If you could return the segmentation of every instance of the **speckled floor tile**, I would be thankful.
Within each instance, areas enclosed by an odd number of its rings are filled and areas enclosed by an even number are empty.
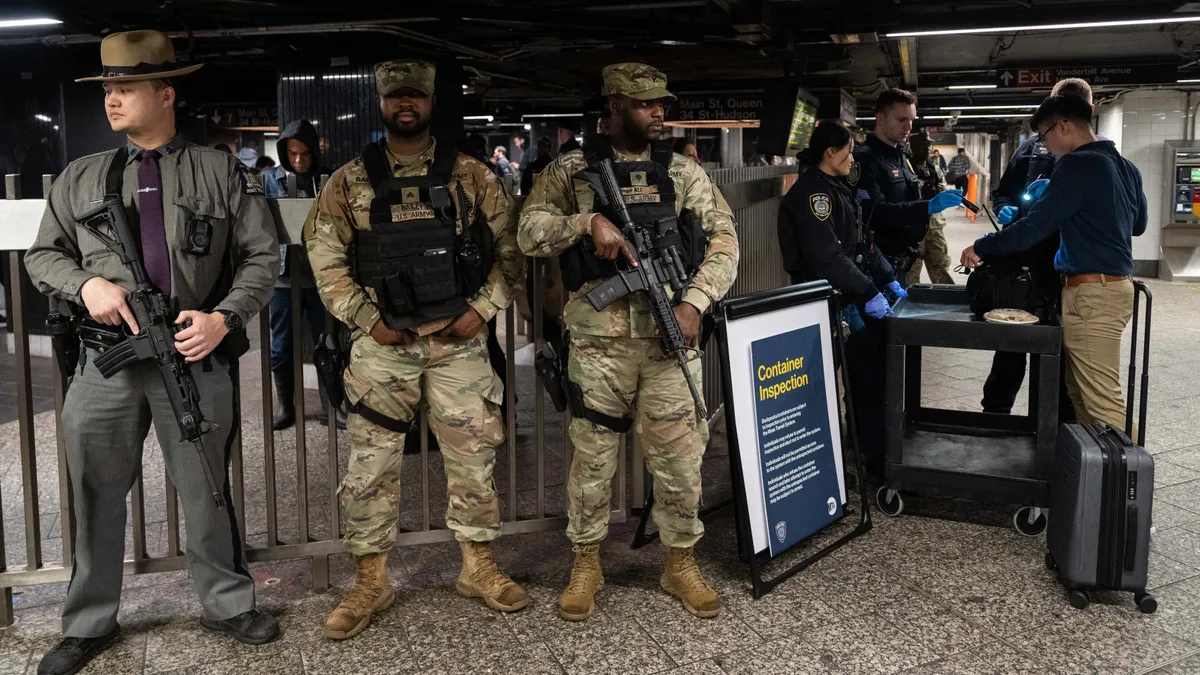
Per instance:
[[[1154,589],[1171,584],[1200,575],[1200,570],[1157,553],[1151,550],[1149,557],[1148,582],[1148,589]]]
[[[800,636],[803,641],[815,647],[820,654],[823,662],[834,665],[839,673],[858,673],[864,675],[884,675],[898,672],[937,659],[937,654],[923,645],[915,641],[896,626],[874,615],[856,617],[833,625],[819,628]]]
[[[802,641],[797,637],[789,637],[760,644],[753,647],[713,659],[727,675],[758,675],[762,673],[802,673],[806,675],[836,672],[832,655],[822,653],[815,647]]]
[[[978,587],[966,594],[959,595],[951,593],[939,594],[939,598],[971,622],[998,634],[1009,634],[1022,630],[1033,630],[1037,627],[1051,622],[1068,612],[1075,611],[1067,602],[1065,592],[1055,578],[1046,571],[1041,576],[1022,579],[998,579],[993,583]]]
[[[894,602],[903,603],[919,596],[920,592],[899,577],[875,566],[862,563],[847,563],[839,567],[820,571],[801,577],[801,582],[805,589],[818,599],[830,598],[836,601],[839,611],[846,615],[868,614],[880,605]]]
[[[1051,675],[1053,671],[1046,666],[1035,662],[1005,643],[997,642],[980,647],[937,661],[904,671],[903,675]]]
[[[264,645],[255,646],[242,644],[229,636],[211,631],[202,627],[196,618],[156,627],[147,632],[145,663],[145,673],[160,673],[241,656],[252,658],[281,651],[285,647],[278,641]]]
[[[1151,540],[1151,550],[1159,553],[1179,562],[1195,567],[1200,567],[1200,534],[1193,532],[1186,525],[1161,531],[1156,531]]]
[[[1200,651],[1195,654],[1179,660],[1173,663],[1163,666],[1152,671],[1153,675],[1194,675],[1200,672]]]
[[[572,624],[552,631],[545,642],[554,656],[569,675],[613,674],[638,672],[649,673],[673,668],[677,665],[636,620],[625,618],[609,618],[601,613],[584,622],[575,623],[554,619],[560,624]]]
[[[683,664],[710,658],[744,649],[760,642],[758,636],[738,617],[732,612],[723,612],[717,617],[710,619],[700,619],[686,612],[681,606],[677,611],[653,614],[637,617],[638,622],[657,644],[661,646],[675,663]]]
[[[1200,647],[1200,596],[1193,595],[1175,587],[1169,587],[1155,591],[1154,595],[1158,604],[1157,611],[1145,618],[1150,624]]]
[[[996,636],[971,623],[944,604],[927,597],[919,597],[909,601],[884,605],[875,611],[875,615],[895,626],[912,639],[928,648],[939,656],[947,656],[976,648],[982,644],[996,640]]]
[[[846,619],[850,615],[819,599],[806,589],[793,585],[785,585],[756,600],[749,593],[730,593],[722,598],[726,609],[733,612],[764,640],[772,640],[802,634],[811,629]]]
[[[725,671],[715,662],[711,660],[706,660],[666,670],[660,672],[656,675],[726,675]]]
[[[374,626],[350,640],[338,641],[324,639],[288,649],[298,649],[303,660],[304,672],[334,675],[386,675],[390,674],[405,675],[425,672],[419,665],[409,646],[407,636],[399,629],[376,630]]]
[[[1156,532],[1200,521],[1200,514],[1160,500],[1156,500],[1152,509],[1152,520]],[[1195,505],[1191,508],[1200,508]]]
[[[1156,489],[1188,482],[1200,479],[1200,472],[1171,462],[1169,455],[1156,457],[1154,469],[1154,484]]]
[[[1032,631],[1022,631],[1005,637],[1006,641],[1017,646],[1029,657],[1039,659],[1058,671],[1066,673],[1078,672],[1104,674],[1135,673],[1175,660],[1197,649],[1190,643],[1151,625],[1149,621],[1133,615],[1132,603],[1126,606],[1107,606],[1094,603],[1087,611],[1071,613],[1056,621]]]
[[[420,671],[425,675],[565,675],[562,667],[555,659],[545,643],[538,642],[530,644],[523,644],[504,651],[479,655],[464,656],[460,659],[448,662],[442,666]]]
[[[1200,445],[1194,445],[1189,447],[1185,447],[1161,454],[1162,460],[1195,471],[1200,472]],[[1156,461],[1161,456],[1156,454]]]
[[[6,649],[0,646],[0,675],[24,675],[27,666],[30,662],[32,658],[40,659],[41,654],[28,649]]]
[[[505,620],[494,612],[490,615],[480,616],[463,616],[424,623],[410,623],[406,625],[408,638],[413,653],[422,667],[432,669],[445,669],[465,660],[482,657],[510,649],[518,644],[517,638]]]
[[[162,675],[244,675],[248,673],[270,673],[270,675],[305,675],[301,652],[296,649],[287,649],[280,652],[262,655],[243,655],[233,658],[204,664],[170,672]]]

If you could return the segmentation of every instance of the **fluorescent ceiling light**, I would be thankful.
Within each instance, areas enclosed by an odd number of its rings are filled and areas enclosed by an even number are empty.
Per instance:
[[[530,130],[532,129],[532,125],[530,124],[524,124],[524,129],[526,130]]]
[[[332,75],[322,75],[323,79],[331,80],[346,79],[361,79],[371,77],[371,75],[363,74],[334,74]]]
[[[1180,79],[1176,81],[1178,82],[1176,83],[1200,83],[1200,79]]]
[[[1001,27],[952,29],[890,33],[885,37],[892,38],[951,35],[982,34],[991,33],[1007,33],[1027,31],[1045,31],[1147,25],[1174,24],[1194,22],[1200,21],[1200,16],[1147,19],[1107,21]]]
[[[53,129],[57,131],[58,130],[60,129],[59,125],[53,125]]]
[[[50,117],[43,114],[35,114],[35,118],[43,122],[52,122],[52,119]]]
[[[464,116],[463,119],[466,120],[471,120],[491,122],[495,119],[492,115],[475,115],[473,116]]]
[[[995,89],[999,85],[993,84],[978,84],[976,85],[956,85],[946,87],[952,90],[986,89]]]
[[[57,25],[63,22],[59,20],[50,18],[33,18],[29,19],[0,20],[0,29],[50,25]]]
[[[543,118],[555,118],[578,117],[582,117],[584,113],[555,113],[553,114],[527,114],[522,116],[522,119]]]
[[[1035,104],[1033,105],[978,105],[956,106],[945,106],[938,108],[941,110],[977,110],[1010,109],[1037,109],[1039,106]]]
[[[315,79],[316,76],[308,75],[306,76],[290,76],[282,78],[285,81],[310,81]]]
[[[340,121],[351,119],[355,117],[355,113],[350,113],[348,114],[344,114],[337,117],[336,119]]]
[[[1006,118],[1022,118],[1029,117],[1029,114],[1017,113],[996,113],[992,114],[985,114],[949,115],[921,115],[916,120],[961,119],[983,119]],[[870,121],[875,120],[875,117],[856,117],[856,121]]]

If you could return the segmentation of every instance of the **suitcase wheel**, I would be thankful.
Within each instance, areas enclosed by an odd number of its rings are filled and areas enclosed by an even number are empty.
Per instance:
[[[1090,603],[1090,599],[1087,591],[1080,589],[1070,590],[1069,600],[1071,605],[1077,609],[1082,610],[1087,608]]]
[[[1058,568],[1057,564],[1054,560],[1053,556],[1048,550],[1045,556],[1045,565],[1048,570],[1052,571],[1056,571]]]
[[[1140,593],[1135,595],[1134,600],[1140,612],[1144,614],[1151,614],[1155,612],[1157,608],[1157,600],[1152,596],[1145,593]]]
[[[1035,537],[1040,535],[1045,532],[1047,525],[1047,520],[1044,509],[1037,507],[1025,506],[1017,510],[1013,518],[1013,523],[1016,530],[1023,535],[1031,537]]]
[[[878,509],[885,515],[891,517],[895,517],[900,515],[904,508],[904,501],[900,492],[884,486],[879,488],[876,495],[876,501]]]

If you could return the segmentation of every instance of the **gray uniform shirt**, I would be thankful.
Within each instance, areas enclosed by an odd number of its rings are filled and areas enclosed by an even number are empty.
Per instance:
[[[235,158],[217,150],[191,144],[178,135],[158,150],[166,236],[171,262],[172,310],[230,310],[247,322],[268,303],[279,268],[279,248],[275,222],[258,179]],[[79,292],[86,281],[98,276],[131,290],[135,287],[132,273],[101,241],[76,224],[76,218],[96,208],[104,199],[106,175],[115,150],[72,161],[52,186],[36,240],[24,258],[31,279],[42,293],[83,305]],[[126,206],[136,213],[138,200],[138,146],[128,143],[121,195]],[[212,224],[212,240],[206,256],[185,252],[186,228],[195,217]],[[213,295],[225,269],[232,269],[232,278],[223,297]]]

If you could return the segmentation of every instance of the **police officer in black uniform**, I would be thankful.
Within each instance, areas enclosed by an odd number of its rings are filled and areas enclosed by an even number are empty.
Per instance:
[[[1054,168],[1055,156],[1035,137],[1023,142],[1009,161],[998,185],[991,195],[999,224],[1006,226],[1023,218],[1033,206],[1031,191],[1037,194],[1049,179]],[[1024,353],[996,352],[992,367],[984,386],[981,404],[985,413],[1010,414],[1025,375],[1026,357]],[[1061,277],[1054,267],[1054,259],[1059,247],[1059,237],[1056,233],[1021,255],[1021,262],[1028,264],[1046,318],[1057,312],[1061,293]],[[1075,95],[1092,103],[1092,93],[1089,85],[1081,79],[1071,78],[1057,82],[1051,95]],[[1074,421],[1074,408],[1065,390],[1065,378],[1060,377],[1059,418],[1063,421]]]
[[[893,301],[907,296],[881,251],[873,245],[862,221],[861,192],[847,182],[855,172],[853,136],[839,120],[825,120],[817,125],[807,148],[799,159],[807,166],[783,200],[778,217],[778,234],[785,266],[794,283],[824,279],[842,294],[848,304],[843,316],[852,327],[847,349],[859,441],[869,475],[882,478],[884,441],[883,428],[883,318],[890,314]]]
[[[867,192],[863,201],[864,221],[873,233],[875,243],[890,262],[902,286],[906,284],[908,272],[916,258],[919,245],[926,233],[930,215],[959,206],[962,202],[962,190],[946,190],[927,200],[921,198],[921,182],[913,170],[904,141],[909,138],[916,115],[916,99],[911,93],[898,89],[888,89],[877,97],[875,128],[863,144],[855,149],[854,155],[861,169],[848,177],[850,185]]]

